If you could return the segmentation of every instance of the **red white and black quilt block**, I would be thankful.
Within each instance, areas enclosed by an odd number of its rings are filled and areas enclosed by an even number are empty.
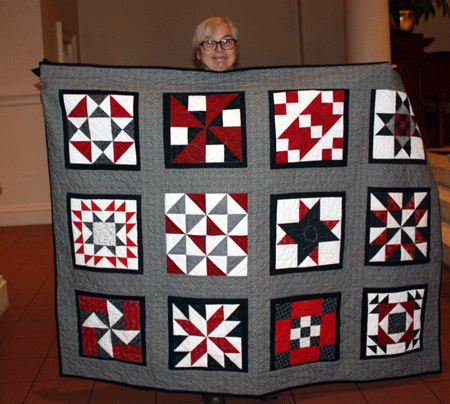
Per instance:
[[[168,301],[169,309],[169,369],[199,369],[213,371],[247,372],[248,366],[248,302],[244,299],[201,299],[169,297]]]
[[[65,136],[66,168],[87,169],[128,170],[139,170],[140,166],[139,160],[138,125],[138,93],[115,92],[111,93],[102,91],[60,91],[60,100],[63,112],[63,120]]]
[[[429,253],[430,231],[429,225],[430,207],[430,188],[368,188],[368,210],[366,244],[366,265],[403,265],[424,263],[429,261]]]
[[[339,349],[340,339],[339,335],[340,319],[340,307],[341,297],[340,293],[309,296],[300,296],[271,300],[271,370],[275,370],[313,362],[322,362],[335,361],[339,359]]]
[[[245,114],[245,104],[243,91],[233,93],[212,93],[200,94],[178,93],[167,93],[163,94],[164,110],[164,130],[165,164],[166,168],[246,167],[247,162]]]
[[[361,359],[378,358],[405,354],[423,350],[423,339],[424,319],[427,291],[427,285],[420,285],[403,288],[379,289],[364,289],[363,295],[362,336],[362,346]]]
[[[415,116],[409,99],[405,92],[383,89],[372,90],[370,153],[369,161],[372,163],[407,163],[414,162],[420,164],[426,164],[423,144]]]
[[[286,168],[312,166],[320,167],[331,166],[347,166],[348,111],[349,95],[349,90],[294,90],[278,92],[269,91],[271,136],[271,168]]]
[[[142,258],[141,225],[141,196],[122,196],[117,197],[100,195],[96,196],[68,194],[68,213],[70,220],[70,228],[73,263],[75,268],[103,272],[124,272],[132,274],[139,274],[143,273]]]
[[[331,192],[329,193],[310,193],[275,195],[271,195],[271,275],[295,272],[301,272],[321,270],[338,269],[342,268],[343,260],[345,209],[345,192]]]
[[[146,365],[145,330],[145,306],[143,297],[133,297],[115,296],[76,291],[79,341],[79,350],[80,356],[108,360],[114,360],[142,365]]]
[[[248,209],[247,194],[192,194],[175,193],[166,195],[166,232],[167,272],[173,274],[182,274],[196,276],[246,276],[248,260]]]

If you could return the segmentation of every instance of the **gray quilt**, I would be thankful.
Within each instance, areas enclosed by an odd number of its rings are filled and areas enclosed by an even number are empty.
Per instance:
[[[256,68],[220,73],[187,69],[69,65],[42,62],[40,68],[48,147],[56,262],[58,339],[62,374],[167,390],[259,395],[298,386],[337,381],[365,381],[440,372],[439,307],[441,244],[438,196],[411,105],[398,76],[387,63],[345,66]]]

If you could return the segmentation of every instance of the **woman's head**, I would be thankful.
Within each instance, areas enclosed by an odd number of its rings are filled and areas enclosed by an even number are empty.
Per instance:
[[[237,54],[237,50],[236,43],[238,35],[237,29],[229,19],[218,17],[211,17],[198,25],[194,33],[193,40],[193,44],[195,48],[197,57],[204,69],[210,70],[223,71],[231,69],[236,62]]]

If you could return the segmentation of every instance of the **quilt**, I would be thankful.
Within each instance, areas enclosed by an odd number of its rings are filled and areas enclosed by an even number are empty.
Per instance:
[[[439,304],[441,245],[438,195],[427,160],[414,112],[398,74],[386,63],[338,66],[263,67],[221,72],[169,68],[56,64],[44,61],[40,67],[48,149],[55,249],[58,337],[61,374],[166,390],[245,395],[260,395],[295,387],[327,382],[380,380],[437,372],[441,369],[439,337]]]

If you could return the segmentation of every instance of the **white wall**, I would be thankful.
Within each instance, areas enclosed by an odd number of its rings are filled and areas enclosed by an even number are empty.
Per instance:
[[[0,23],[0,181],[4,192],[0,196],[0,226],[45,223],[50,222],[50,205],[49,184],[42,109],[40,104],[39,91],[35,85],[40,81],[31,71],[43,58],[43,49],[40,4],[40,0],[3,0],[1,4]]]

